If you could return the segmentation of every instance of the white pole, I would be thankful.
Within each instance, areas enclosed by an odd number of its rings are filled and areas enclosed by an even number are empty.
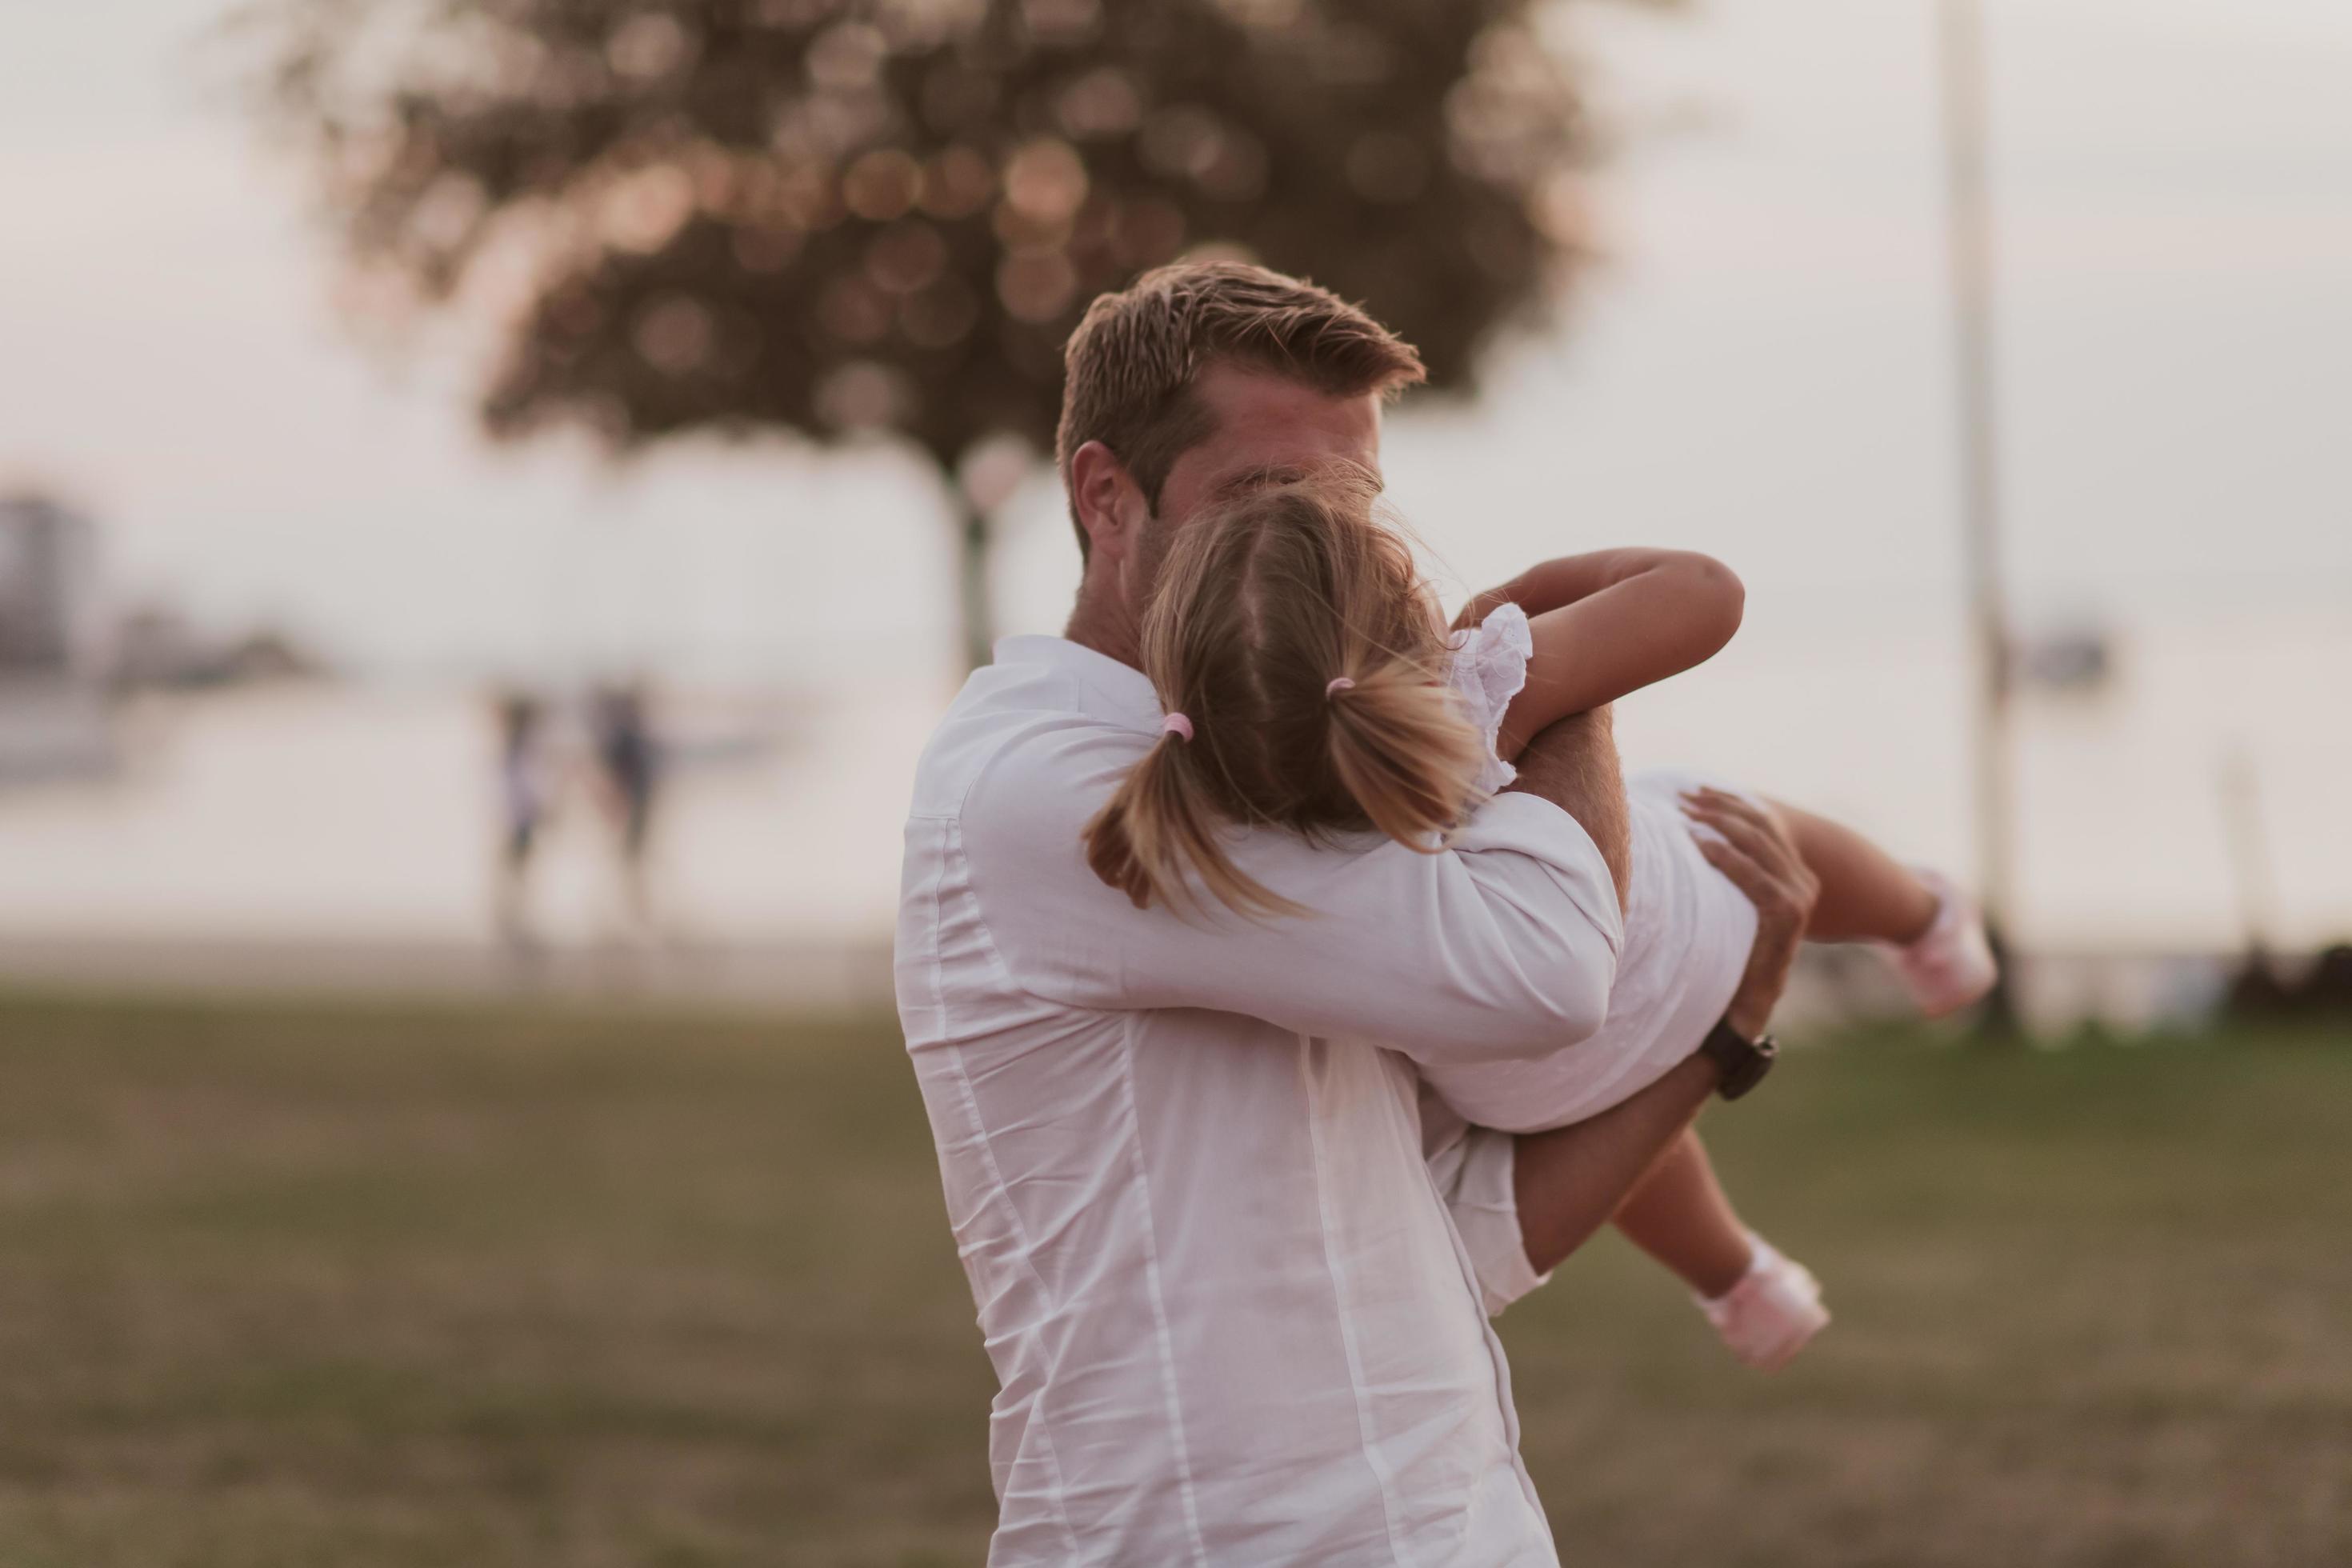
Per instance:
[[[2012,862],[2011,687],[2000,543],[1999,477],[1993,354],[1993,269],[1991,220],[1986,177],[1987,91],[1982,23],[1979,0],[1940,0],[1940,59],[1947,158],[1949,267],[1954,305],[1961,511],[1972,658],[1975,663],[1973,749],[1979,884],[1988,921],[1998,933],[2007,934],[2016,915]]]

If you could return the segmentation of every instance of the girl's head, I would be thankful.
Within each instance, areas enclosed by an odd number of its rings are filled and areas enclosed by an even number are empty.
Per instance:
[[[1262,484],[1178,529],[1142,622],[1142,661],[1171,723],[1086,831],[1089,865],[1138,905],[1191,902],[1190,874],[1223,903],[1248,913],[1301,912],[1235,868],[1222,841],[1229,825],[1275,826],[1311,835],[1371,828],[1426,851],[1467,806],[1483,756],[1481,740],[1457,710],[1444,684],[1449,652],[1433,597],[1419,577],[1406,540],[1374,516],[1377,481],[1351,468]]]

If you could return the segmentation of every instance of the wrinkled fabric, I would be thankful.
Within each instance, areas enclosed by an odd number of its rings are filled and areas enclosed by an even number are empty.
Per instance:
[[[1484,795],[1494,795],[1517,780],[1517,768],[1496,753],[1500,730],[1510,703],[1524,687],[1533,650],[1532,628],[1523,607],[1507,601],[1497,606],[1475,627],[1454,631],[1448,641],[1453,653],[1448,680],[1467,720],[1482,733],[1486,752],[1475,786]]]
[[[1650,769],[1627,778],[1632,870],[1619,962],[1604,1026],[1586,1042],[1530,1059],[1444,1060],[1426,1068],[1427,1085],[1463,1122],[1524,1133],[1568,1125],[1600,1114],[1641,1091],[1692,1055],[1729,1005],[1753,944],[1758,919],[1753,904],[1700,853],[1680,804],[1681,792],[1705,784],[1743,795],[1725,781],[1681,771]],[[1476,627],[1454,633],[1450,684],[1465,715],[1485,737],[1487,753],[1478,787],[1490,793],[1516,780],[1516,769],[1495,753],[1508,703],[1523,689],[1533,652],[1532,628],[1522,608],[1506,602]]]
[[[1621,935],[1616,900],[1600,852],[1568,814],[1524,794],[1483,806],[1445,853],[1424,856],[1377,838],[1320,847],[1274,831],[1235,835],[1243,868],[1316,914],[1270,921],[1135,908],[1086,868],[1080,834],[1125,772],[1157,741],[1162,713],[1140,672],[1061,638],[1010,638],[968,683],[926,748],[909,815],[895,962],[899,1013],[939,1150],[946,1205],[999,1384],[989,1447],[1000,1515],[991,1563],[1553,1563],[1556,1555],[1518,1447],[1506,1363],[1485,1312],[1535,1284],[1512,1210],[1508,1139],[1422,1114],[1419,1070],[1430,1063],[1534,1057],[1587,1037],[1601,1025]]]

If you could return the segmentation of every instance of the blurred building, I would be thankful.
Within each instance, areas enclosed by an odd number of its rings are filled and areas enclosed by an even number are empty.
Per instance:
[[[110,770],[116,757],[104,694],[96,531],[90,521],[47,497],[22,495],[0,499],[0,784],[89,776]]]
[[[0,679],[58,679],[89,670],[96,658],[97,611],[95,529],[87,519],[47,498],[26,495],[0,499]]]

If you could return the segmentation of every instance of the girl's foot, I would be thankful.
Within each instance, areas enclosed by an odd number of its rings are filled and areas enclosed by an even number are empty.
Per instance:
[[[1926,931],[1906,944],[1884,943],[1923,1016],[1933,1018],[1953,1013],[1986,996],[1997,983],[1998,968],[1979,909],[1969,898],[1940,875],[1924,869],[1916,874],[1939,900],[1937,915]]]
[[[1831,1320],[1822,1302],[1820,1287],[1811,1272],[1751,1234],[1754,1256],[1745,1278],[1717,1299],[1694,1298],[1733,1354],[1745,1364],[1761,1371],[1776,1371],[1787,1364]]]

